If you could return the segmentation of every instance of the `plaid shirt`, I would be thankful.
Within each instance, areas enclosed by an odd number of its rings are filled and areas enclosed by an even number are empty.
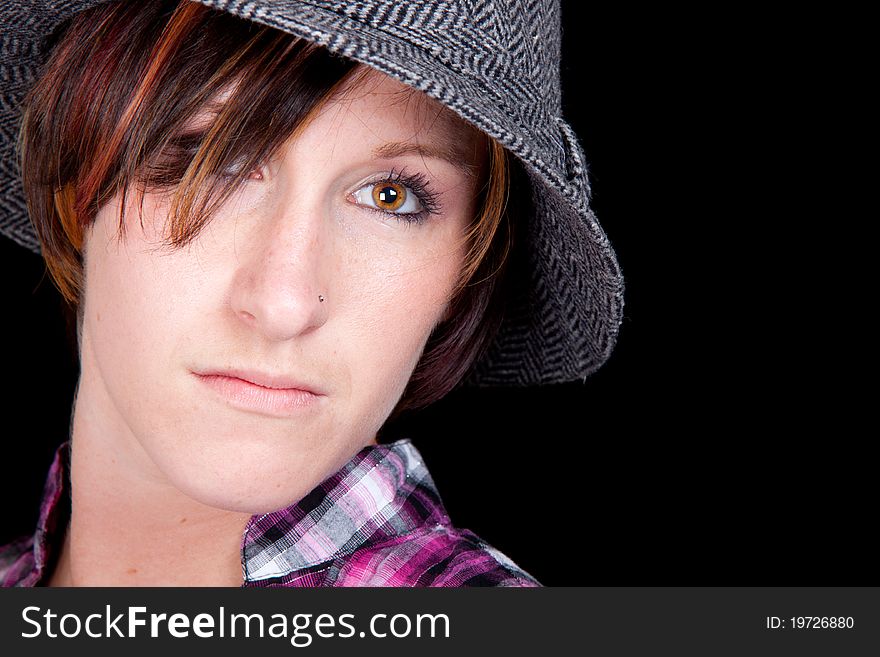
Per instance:
[[[251,516],[243,534],[241,548],[244,587],[425,586],[539,586],[537,581],[470,531],[453,528],[419,452],[407,439],[387,445],[371,445],[362,449],[348,463],[295,504],[273,513]],[[47,478],[35,536],[23,538],[0,549],[0,586],[43,586],[60,547],[69,516],[69,441],[59,447]]]

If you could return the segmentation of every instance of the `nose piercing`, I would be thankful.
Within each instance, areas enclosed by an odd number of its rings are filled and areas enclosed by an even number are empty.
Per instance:
[[[324,302],[325,298],[324,295],[320,295],[318,296],[319,302]]]

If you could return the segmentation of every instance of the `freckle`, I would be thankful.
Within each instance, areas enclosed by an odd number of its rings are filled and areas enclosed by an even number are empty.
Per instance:
[[[188,519],[184,517],[179,521],[181,525],[182,524],[186,522],[187,520]]]
[[[97,313],[96,314],[96,321],[99,322],[101,321],[101,317],[99,312]]]
[[[137,568],[129,568],[128,570],[127,568],[126,574],[132,575],[137,574],[138,570]]]

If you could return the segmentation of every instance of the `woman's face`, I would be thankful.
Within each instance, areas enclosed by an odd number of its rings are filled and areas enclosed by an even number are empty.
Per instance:
[[[128,196],[125,238],[117,240],[118,198],[103,208],[85,236],[81,399],[87,399],[90,428],[112,438],[118,457],[148,477],[169,484],[193,499],[218,508],[255,513],[273,511],[297,500],[371,441],[399,399],[433,328],[443,317],[463,261],[463,230],[474,213],[474,178],[467,173],[482,164],[481,144],[474,132],[424,96],[403,97],[404,85],[374,72],[367,79],[344,88],[261,169],[255,170],[189,246],[176,250],[161,249],[170,197],[148,192],[144,200],[142,228],[134,194]]]

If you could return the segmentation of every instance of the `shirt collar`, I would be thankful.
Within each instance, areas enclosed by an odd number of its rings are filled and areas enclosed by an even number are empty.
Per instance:
[[[241,543],[241,561],[245,584],[287,575],[295,571],[350,554],[363,547],[384,542],[411,532],[420,527],[448,523],[449,520],[433,481],[419,452],[408,438],[385,445],[367,445],[340,469],[325,480],[299,501],[287,507],[270,513],[252,516],[245,527]],[[49,562],[60,548],[69,515],[70,484],[69,480],[70,440],[59,446],[46,481],[37,529],[34,538],[33,585],[40,581]]]
[[[345,465],[294,505],[272,513],[252,517],[245,530],[242,543],[242,559],[245,581],[255,581],[279,576],[350,554],[367,544],[377,544],[410,532],[419,527],[449,522],[434,484],[419,453],[408,439],[387,445],[370,445],[364,448]]]

